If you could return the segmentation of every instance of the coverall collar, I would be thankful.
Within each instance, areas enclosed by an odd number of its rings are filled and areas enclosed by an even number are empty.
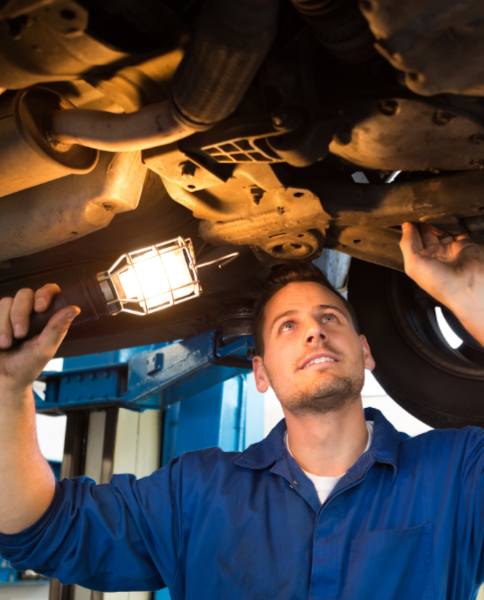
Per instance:
[[[398,469],[398,456],[400,437],[398,432],[379,410],[372,408],[365,408],[365,417],[366,421],[374,421],[373,439],[370,449],[365,453],[358,460],[347,472],[351,479],[359,479],[374,462],[389,464],[393,469],[393,480],[395,479]],[[260,442],[252,445],[236,459],[235,464],[241,467],[257,470],[269,468],[282,461],[286,460],[290,457],[285,444],[284,436],[287,429],[285,419],[282,419],[274,428],[266,438]]]

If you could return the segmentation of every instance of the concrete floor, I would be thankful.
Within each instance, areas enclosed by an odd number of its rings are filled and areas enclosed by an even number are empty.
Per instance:
[[[49,592],[49,583],[45,581],[41,583],[5,585],[0,585],[0,600],[48,600]]]

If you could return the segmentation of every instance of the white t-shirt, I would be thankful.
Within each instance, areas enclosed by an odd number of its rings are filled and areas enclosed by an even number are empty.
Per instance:
[[[334,477],[317,476],[309,473],[303,470],[306,476],[313,482],[319,498],[322,504],[323,504],[344,474]],[[368,442],[364,452],[368,451],[371,445],[373,433],[374,423],[373,421],[366,421],[368,432]],[[287,432],[286,430],[285,440],[286,446],[289,452],[292,456],[289,446]]]

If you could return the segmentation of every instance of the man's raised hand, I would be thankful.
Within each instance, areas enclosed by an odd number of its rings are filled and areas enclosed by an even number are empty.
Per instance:
[[[5,390],[22,392],[36,380],[49,361],[52,359],[65,336],[71,323],[80,312],[78,308],[73,306],[67,307],[53,315],[40,335],[36,336],[14,349],[10,349],[13,338],[22,339],[28,332],[30,315],[33,311],[41,313],[47,309],[60,290],[56,284],[49,284],[35,291],[28,289],[22,289],[12,298],[5,297],[0,300],[0,391]]]
[[[405,222],[402,226],[403,233],[400,245],[403,254],[406,273],[423,289],[453,312],[466,328],[480,343],[484,345],[484,254],[476,244],[472,242],[467,234],[452,236],[439,231],[427,224],[417,225]]]

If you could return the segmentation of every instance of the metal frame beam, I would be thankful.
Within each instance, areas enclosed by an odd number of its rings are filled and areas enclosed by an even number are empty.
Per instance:
[[[39,379],[46,384],[44,400],[36,393],[36,407],[38,411],[57,414],[84,408],[116,406],[138,411],[149,409],[161,409],[239,375],[251,370],[251,359],[254,354],[252,337],[242,336],[224,345],[220,331],[212,330],[173,344],[162,344],[125,351],[98,354],[93,361],[83,357],[66,359],[63,371],[43,372]]]

